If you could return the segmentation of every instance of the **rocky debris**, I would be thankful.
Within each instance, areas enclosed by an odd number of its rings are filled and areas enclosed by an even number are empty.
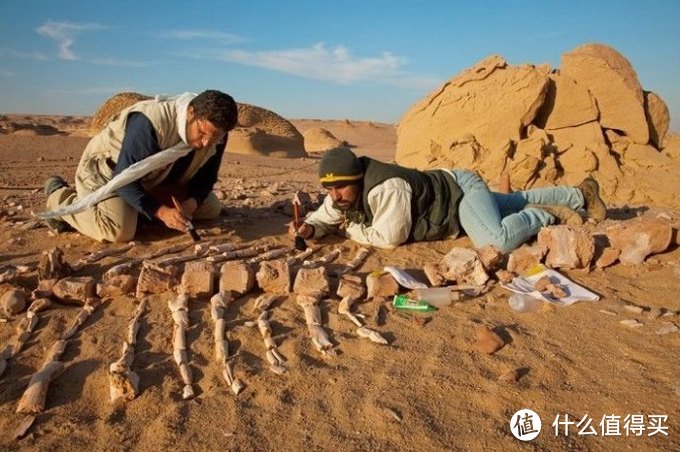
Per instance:
[[[660,317],[662,313],[661,309],[653,307],[647,312],[647,318],[651,320],[655,320]]]
[[[97,284],[96,290],[97,294],[100,298],[111,298],[127,294],[134,292],[137,285],[138,279],[136,276],[130,274],[120,273],[108,274],[110,273],[104,273],[102,282]]]
[[[301,268],[297,273],[293,287],[293,292],[297,294],[318,297],[322,297],[327,295],[330,293],[329,282],[327,272],[325,267],[321,266],[314,268]]]
[[[534,289],[540,292],[547,290],[547,288],[552,282],[551,278],[548,276],[543,276],[535,282],[534,287]]]
[[[323,128],[317,127],[313,127],[303,131],[305,149],[307,153],[320,152],[324,152],[328,150],[336,148],[343,145],[343,142],[339,140],[329,131]]]
[[[635,329],[639,328],[644,327],[644,324],[634,319],[627,319],[620,321],[621,324],[630,328],[634,328]]]
[[[518,381],[520,377],[519,370],[517,369],[513,369],[504,373],[498,377],[498,380],[501,381],[509,383],[513,383]]]
[[[71,269],[68,263],[65,261],[63,251],[58,247],[53,249],[45,252],[44,251],[39,262],[37,269],[40,280],[48,280],[53,279],[57,280],[65,277],[71,274]]]
[[[575,229],[569,226],[563,225],[546,227],[541,229],[538,234],[538,246],[548,250],[545,260],[546,266],[553,268],[576,269],[588,268],[593,258],[595,250],[594,240],[588,233],[581,229]]]
[[[9,318],[13,317],[21,312],[26,308],[27,302],[26,293],[20,289],[11,289],[0,295],[0,307],[5,317]]]
[[[499,270],[495,273],[498,280],[503,283],[508,283],[512,282],[515,276],[516,275],[512,272],[507,270],[503,269]]]
[[[473,249],[453,247],[443,258],[440,267],[445,268],[444,275],[447,280],[477,285],[483,285],[489,278],[477,253]]]
[[[388,298],[399,293],[399,286],[397,282],[391,274],[386,272],[375,271],[368,274],[366,277],[367,299],[380,298]]]
[[[60,279],[52,288],[55,297],[64,302],[73,304],[84,305],[88,299],[95,297],[96,284],[94,278],[87,276],[81,277],[69,277]]]
[[[529,245],[525,244],[511,252],[508,258],[507,270],[516,273],[521,273],[534,266],[540,264],[547,251],[545,248],[537,244],[535,245]]]
[[[628,304],[624,306],[624,309],[629,312],[631,312],[637,314],[641,314],[644,310],[642,307]]]
[[[598,268],[605,268],[614,264],[618,259],[621,252],[620,250],[608,247],[601,251],[602,252],[600,256],[596,259],[595,266]]]
[[[677,332],[680,331],[680,330],[677,326],[672,323],[668,322],[665,322],[656,332],[657,335],[664,335]]]
[[[184,271],[181,280],[181,291],[193,297],[208,296],[213,295],[215,283],[215,266],[213,263],[201,260],[202,261],[189,262],[185,264]]]
[[[622,224],[618,224],[607,229],[606,233],[612,247],[621,251],[619,259],[623,264],[641,264],[649,255],[663,252],[667,250],[671,243],[673,235],[672,227],[667,222],[656,220],[636,220]]]
[[[256,280],[255,275],[255,267],[241,260],[242,261],[230,261],[223,264],[220,273],[219,288],[220,292],[231,292],[238,296],[242,296],[249,292],[254,288]]]
[[[601,309],[598,311],[606,315],[611,316],[616,316],[617,314],[615,312],[603,309]]]
[[[290,293],[291,279],[290,268],[287,262],[287,259],[276,259],[261,262],[258,270],[256,274],[256,279],[260,288],[264,291],[270,293]]]
[[[482,247],[475,250],[482,264],[484,269],[487,273],[491,273],[496,271],[499,267],[503,261],[504,255],[499,248],[493,245],[487,245]]]
[[[438,287],[444,285],[446,282],[445,270],[441,264],[436,264],[428,263],[423,266],[423,270],[428,280],[433,287]]]
[[[337,291],[337,295],[342,298],[348,297],[353,300],[359,300],[367,293],[362,281],[361,277],[351,274],[345,274],[340,277]]]
[[[21,275],[30,272],[31,270],[30,266],[20,265],[0,265],[0,283],[11,282],[18,278]]]
[[[491,355],[501,349],[506,344],[499,335],[487,327],[485,326],[480,326],[476,328],[477,348],[480,352]]]
[[[142,269],[140,273],[136,289],[136,297],[140,299],[146,295],[166,292],[174,289],[178,282],[178,269],[174,266],[162,267],[150,261],[144,261],[142,265]]]

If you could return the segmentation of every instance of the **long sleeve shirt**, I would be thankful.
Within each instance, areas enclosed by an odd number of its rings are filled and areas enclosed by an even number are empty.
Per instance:
[[[394,177],[386,180],[372,188],[367,197],[368,206],[373,215],[373,220],[371,224],[350,222],[345,217],[344,212],[333,206],[333,202],[330,196],[326,196],[323,203],[318,209],[307,216],[305,222],[314,227],[314,238],[319,238],[331,232],[338,230],[340,226],[344,224],[344,233],[347,238],[362,244],[383,248],[394,248],[408,240],[412,224],[411,209],[412,190],[409,184],[403,179]]]
[[[155,131],[149,119],[141,113],[133,113],[128,117],[120,154],[114,170],[114,175],[118,174],[128,167],[160,151]],[[206,199],[217,179],[219,169],[226,144],[226,137],[225,142],[217,144],[216,152],[197,172],[189,181],[186,188],[189,197],[194,197],[199,205]],[[161,203],[151,195],[145,191],[140,181],[135,181],[117,190],[117,194],[129,205],[149,218],[153,217]],[[174,162],[169,174],[164,181],[171,182],[180,178],[190,163],[194,155],[194,150],[187,155]]]

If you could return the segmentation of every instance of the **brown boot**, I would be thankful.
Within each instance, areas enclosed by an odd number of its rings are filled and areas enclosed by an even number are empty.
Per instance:
[[[576,187],[582,192],[584,199],[584,207],[589,217],[599,222],[605,219],[607,211],[604,203],[599,194],[599,185],[595,179],[589,176]]]
[[[570,208],[565,206],[559,205],[528,204],[525,208],[534,208],[543,210],[556,218],[560,224],[563,224],[574,227],[581,226],[583,223],[583,219],[577,212]]]

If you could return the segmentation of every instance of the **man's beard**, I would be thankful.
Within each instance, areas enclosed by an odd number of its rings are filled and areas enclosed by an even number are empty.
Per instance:
[[[341,205],[335,202],[333,202],[333,207],[341,211],[345,212],[351,210],[353,207],[351,203],[347,203],[343,205]]]

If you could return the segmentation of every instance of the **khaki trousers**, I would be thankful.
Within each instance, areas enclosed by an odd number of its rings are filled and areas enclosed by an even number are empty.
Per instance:
[[[124,242],[132,240],[136,234],[138,212],[127,204],[119,197],[115,196],[79,213],[60,218],[79,232],[98,241],[119,242]],[[217,218],[220,214],[222,206],[212,191],[194,213],[193,219],[200,220]],[[77,197],[76,189],[70,187],[64,187],[52,193],[47,199],[46,205],[48,210],[71,205]]]

